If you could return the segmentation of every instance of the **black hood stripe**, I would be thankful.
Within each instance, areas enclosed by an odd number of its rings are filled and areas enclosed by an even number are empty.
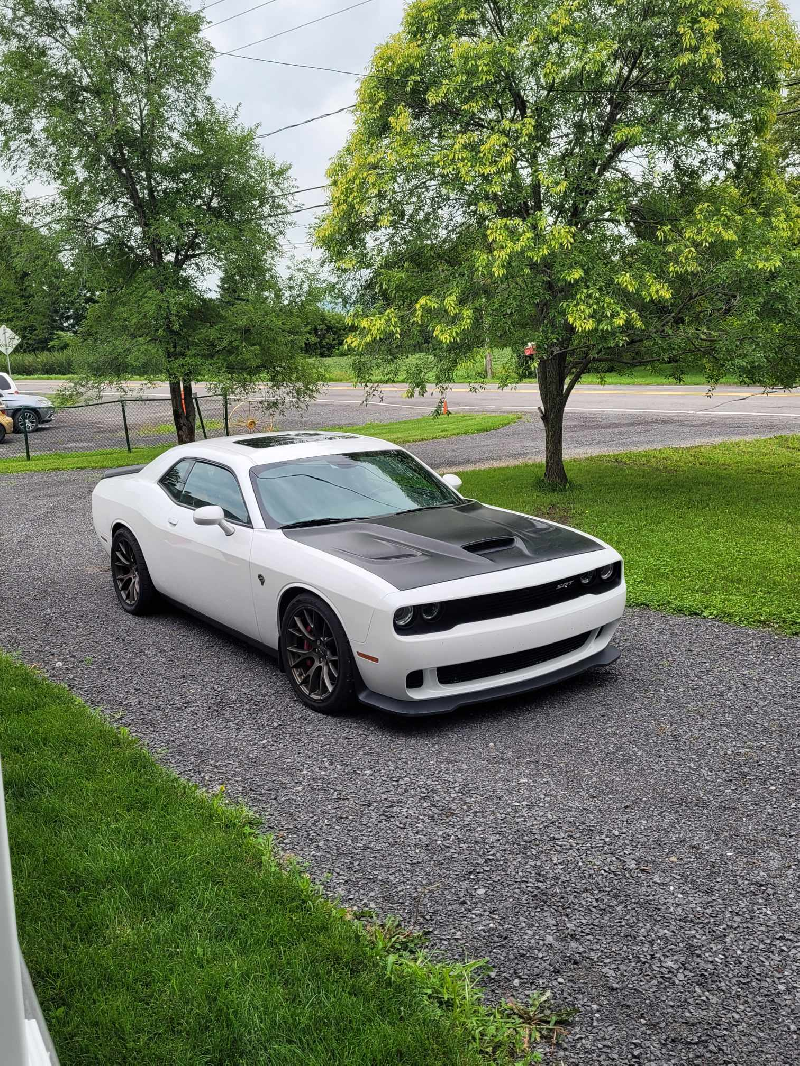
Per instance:
[[[486,506],[473,500],[461,504],[324,526],[301,527],[282,531],[287,537],[347,560],[380,577],[400,591],[567,557],[598,550],[602,547],[593,539],[575,530],[559,527],[544,521]]]

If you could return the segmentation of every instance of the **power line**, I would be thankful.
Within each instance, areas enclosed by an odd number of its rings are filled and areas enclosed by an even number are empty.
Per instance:
[[[263,0],[265,1],[250,8],[204,27],[204,29],[209,29],[222,24],[243,16],[251,12],[273,4],[278,0]]]
[[[413,75],[406,76],[385,74],[374,72],[360,73],[342,69],[317,65],[294,63],[270,58],[241,55],[234,51],[217,51],[216,55],[241,59],[253,62],[290,67],[307,70],[336,73],[361,79],[371,78],[388,81],[408,81]],[[594,87],[590,88],[561,86],[548,88],[542,87],[545,92],[558,93],[594,94],[599,93],[606,94],[611,92],[624,93],[631,95],[638,93],[662,93],[686,91],[694,91],[689,87],[660,87],[640,88]],[[790,81],[777,88],[788,88],[800,85],[800,81]],[[778,112],[779,115],[793,112]]]
[[[303,126],[312,123],[321,119],[333,116],[353,109],[357,105],[351,104],[333,111],[314,116],[296,123],[286,125],[268,132],[256,135],[258,139],[264,139],[281,132]]]
[[[208,10],[216,6],[220,3],[224,2],[224,0],[213,0],[213,2],[209,4],[205,4],[197,9],[195,13],[197,13]]]
[[[343,8],[334,11],[304,23],[281,31],[261,39],[237,47],[227,52],[218,54],[233,54],[247,48],[272,40],[276,38],[319,23],[338,15],[366,5],[375,1],[373,0],[359,0],[359,2]]]
[[[368,76],[353,72],[335,68],[276,60],[274,59],[241,55],[233,52],[221,52],[217,51],[215,55],[242,59],[254,62],[283,66],[307,70],[314,70],[337,73],[361,78]]]

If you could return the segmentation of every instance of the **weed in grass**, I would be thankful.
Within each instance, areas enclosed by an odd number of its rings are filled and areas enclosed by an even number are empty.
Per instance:
[[[409,968],[420,976],[426,996],[441,1010],[460,1019],[460,1027],[472,1034],[473,1046],[482,1058],[493,1063],[527,1064],[540,1062],[542,1058],[536,1047],[544,1043],[555,1044],[566,1034],[568,1026],[578,1013],[577,1008],[554,1007],[550,991],[534,992],[526,1004],[510,999],[495,1005],[486,1005],[480,979],[489,969],[486,960],[474,960],[457,963],[439,961],[426,948],[427,934],[405,928],[398,919],[391,917],[382,921],[370,910],[344,911],[345,916],[360,925],[384,958],[387,974],[391,976]]]

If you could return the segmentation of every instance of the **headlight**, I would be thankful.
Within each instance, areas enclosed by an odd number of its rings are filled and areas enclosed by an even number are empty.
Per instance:
[[[439,615],[441,613],[442,607],[441,603],[433,603],[422,606],[421,611],[422,618],[426,621],[430,622],[435,620]]]
[[[415,608],[412,606],[398,608],[394,615],[394,623],[397,628],[408,628],[413,622],[415,614]]]
[[[584,585],[590,584],[594,577],[595,572],[593,570],[580,575],[579,578],[580,582]]]
[[[602,581],[609,581],[613,577],[614,573],[614,564],[610,564],[599,569],[599,576]]]

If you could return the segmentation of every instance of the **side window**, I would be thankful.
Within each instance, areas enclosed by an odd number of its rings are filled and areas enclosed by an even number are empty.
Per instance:
[[[232,472],[219,466],[197,460],[192,468],[183,489],[180,502],[189,507],[194,508],[210,505],[221,506],[227,519],[250,525],[250,519],[237,478]]]
[[[161,478],[159,483],[172,498],[177,502],[181,502],[181,492],[185,481],[191,467],[195,460],[188,457],[188,459],[183,459],[171,467]]]
[[[12,386],[8,378],[1,374],[0,375],[0,391],[12,391]]]

